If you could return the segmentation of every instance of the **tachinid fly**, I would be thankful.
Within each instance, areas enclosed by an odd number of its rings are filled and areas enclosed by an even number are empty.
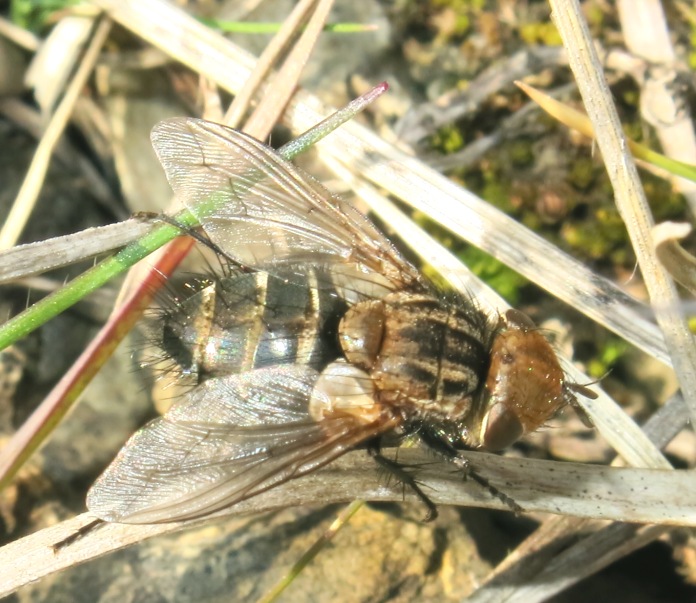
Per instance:
[[[104,520],[131,523],[174,521],[205,515],[314,470],[356,447],[367,446],[387,468],[396,465],[378,454],[381,439],[413,436],[456,463],[462,449],[500,450],[538,427],[578,393],[590,393],[566,380],[552,348],[524,314],[513,311],[492,319],[468,297],[435,288],[365,217],[273,151],[245,134],[199,119],[179,118],[164,121],[153,129],[152,142],[177,197],[196,215],[214,246],[223,252],[231,267],[224,278],[199,281],[198,291],[167,316],[160,342],[192,387],[170,411],[135,434],[91,489],[86,503],[91,512]],[[412,479],[408,484],[434,509]]]

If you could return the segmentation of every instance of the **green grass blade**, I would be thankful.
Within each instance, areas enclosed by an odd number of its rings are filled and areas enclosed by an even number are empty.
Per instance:
[[[0,350],[28,334],[110,280],[128,269],[145,257],[180,234],[180,230],[169,223],[160,223],[144,236],[74,279],[59,290],[36,303],[0,327]],[[345,107],[281,148],[278,152],[287,159],[292,159],[344,123],[352,118],[387,89],[387,85],[382,83],[366,94],[351,102]],[[186,209],[175,216],[175,221],[187,228],[193,228],[199,225],[195,217]]]

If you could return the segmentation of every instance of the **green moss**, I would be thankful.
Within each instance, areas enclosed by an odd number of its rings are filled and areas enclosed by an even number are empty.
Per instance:
[[[506,181],[500,178],[496,170],[489,170],[483,173],[484,181],[480,191],[476,192],[490,204],[508,214],[514,213],[514,208],[511,202],[511,197],[509,188]]]
[[[696,68],[696,22],[691,21],[692,28],[689,34],[689,46],[688,63],[692,70]]]
[[[535,23],[529,23],[521,26],[519,30],[520,37],[527,43],[535,45],[540,44],[551,46],[562,46],[562,39],[555,26],[550,22],[537,22]]]
[[[475,247],[469,246],[456,255],[467,265],[472,272],[509,302],[513,307],[519,303],[521,288],[529,283],[525,278],[502,263]]]
[[[447,154],[453,153],[461,149],[464,145],[465,141],[461,131],[459,128],[453,125],[449,125],[439,129],[435,135],[431,138],[431,146],[435,149]]]
[[[526,279],[491,256],[473,246],[464,243],[442,227],[431,221],[426,215],[416,211],[412,216],[414,220],[418,224],[461,260],[472,272],[506,299],[511,305],[515,305],[519,301],[521,288],[528,283]],[[425,266],[422,271],[437,284],[443,284],[442,279],[438,272],[431,267]]]
[[[602,235],[612,242],[623,243],[627,241],[626,229],[622,219],[615,207],[612,205],[607,205],[609,206],[598,209],[595,214],[596,221]]]
[[[76,0],[12,0],[10,7],[10,13],[12,21],[16,24],[25,29],[36,32],[40,32],[44,30],[51,14],[77,4]]]
[[[539,214],[533,211],[525,211],[521,217],[521,221],[526,227],[535,232],[539,232],[540,229],[543,228],[543,223]]]
[[[630,123],[624,123],[623,128],[624,132],[629,139],[636,142],[641,142],[644,138],[644,126],[638,121]]]
[[[587,363],[587,372],[590,377],[596,379],[600,379],[608,373],[616,363],[629,349],[629,345],[622,339],[617,336],[611,335],[606,339],[605,344],[595,357]]]
[[[628,237],[622,220],[613,207],[606,207],[596,211],[593,219],[575,223],[567,223],[563,225],[561,234],[564,240],[571,246],[579,250],[588,257],[597,260],[607,260],[611,258],[617,259],[615,253],[624,254],[619,250],[628,245]]]
[[[633,107],[638,107],[640,99],[640,94],[637,88],[624,88],[621,97],[622,102],[628,106]]]
[[[593,32],[600,32],[603,26],[605,19],[605,14],[601,7],[594,3],[590,2],[583,6],[583,11],[588,24]]]
[[[471,20],[469,16],[465,14],[458,13],[455,19],[455,23],[452,31],[452,35],[456,37],[462,37],[470,30],[471,26]]]
[[[531,141],[523,139],[518,139],[513,141],[509,144],[505,145],[505,151],[511,163],[515,167],[524,168],[532,165],[534,161],[533,145]]]
[[[440,8],[448,8],[460,13],[473,13],[480,12],[486,6],[486,0],[432,0],[432,6]]]
[[[691,332],[696,334],[696,316],[692,316],[688,318],[688,326]]]
[[[673,189],[672,185],[668,181],[655,177],[643,178],[646,195],[650,202],[650,206],[654,217],[657,222],[669,220],[683,220],[686,212],[686,203],[684,197],[678,192]]]
[[[574,159],[571,165],[567,178],[568,182],[578,190],[588,190],[595,181],[595,162],[591,157],[585,156],[579,156]]]

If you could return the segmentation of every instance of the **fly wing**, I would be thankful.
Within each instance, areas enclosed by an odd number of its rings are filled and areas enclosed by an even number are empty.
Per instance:
[[[388,290],[407,287],[420,280],[418,273],[371,222],[351,205],[333,196],[321,185],[273,150],[247,135],[219,124],[192,118],[174,118],[160,122],[152,131],[152,143],[174,191],[178,198],[200,221],[210,239],[231,258],[243,265],[271,272],[275,266],[306,264],[330,264],[333,273],[378,283]]]
[[[318,375],[312,368],[289,365],[256,370],[225,378],[208,380],[190,392],[188,398],[132,436],[117,457],[92,487],[87,498],[87,507],[93,514],[107,521],[138,524],[176,521],[205,515],[224,508],[278,484],[307,473],[331,461],[384,429],[384,425],[360,423],[346,414],[316,422],[308,413],[308,402]]]

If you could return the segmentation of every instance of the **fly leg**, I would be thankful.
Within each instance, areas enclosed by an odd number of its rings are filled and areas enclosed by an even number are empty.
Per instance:
[[[510,508],[514,512],[518,514],[523,512],[523,508],[512,498],[494,486],[483,476],[475,470],[467,459],[457,453],[455,456],[448,458],[454,465],[462,471],[465,480],[470,478],[490,493],[493,497],[498,499]]]
[[[54,552],[57,553],[61,550],[69,546],[86,535],[92,532],[105,522],[100,519],[95,519],[78,529],[74,533],[60,541],[55,543],[51,546]]]
[[[241,272],[248,273],[252,271],[249,268],[241,264],[222,249],[207,236],[199,232],[194,228],[180,223],[174,218],[165,214],[150,212],[137,212],[132,216],[137,219],[156,221],[162,222],[178,228],[183,234],[192,238],[203,245],[209,248],[221,257],[226,259],[232,265]]]
[[[465,457],[461,455],[459,450],[450,444],[440,436],[429,433],[427,429],[422,429],[419,435],[423,443],[437,453],[441,455],[456,466],[463,473],[464,479],[470,478],[490,493],[494,497],[500,500],[514,512],[518,514],[524,511],[522,507],[512,498],[493,485],[473,467]]]
[[[410,488],[415,494],[426,506],[428,510],[423,522],[429,522],[437,518],[438,514],[437,507],[427,495],[423,491],[411,473],[406,470],[406,466],[388,458],[382,455],[379,444],[373,442],[368,448],[368,452],[378,465],[384,469],[406,486]]]

